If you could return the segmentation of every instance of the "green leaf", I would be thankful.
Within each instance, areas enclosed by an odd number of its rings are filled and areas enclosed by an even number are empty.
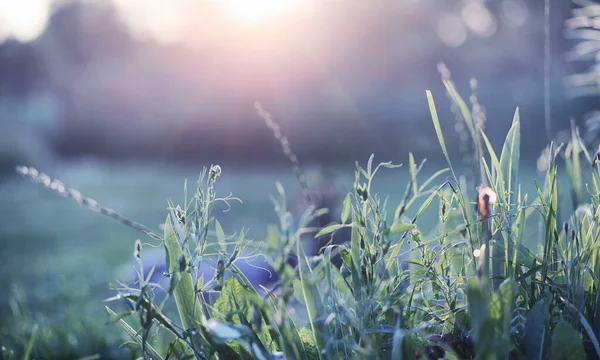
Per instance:
[[[520,146],[520,132],[519,109],[517,108],[514,114],[512,125],[508,133],[504,143],[500,159],[500,165],[503,178],[506,183],[506,189],[509,193],[509,203],[512,203],[510,194],[515,186],[518,178],[518,168],[520,156],[519,148]]]
[[[302,343],[303,347],[305,351],[304,355],[311,360],[320,358],[320,352],[317,347],[314,340],[311,330],[305,327],[301,327],[297,333]]]
[[[351,240],[350,249],[352,262],[351,267],[352,279],[355,295],[358,301],[362,301],[362,284],[361,280],[362,276],[361,271],[359,271],[361,264],[361,249],[360,244],[362,235],[360,233],[358,227],[353,227],[351,233]]]
[[[350,250],[344,245],[340,245],[339,248],[339,252],[341,256],[343,261],[347,266],[351,266],[352,262],[352,257]]]
[[[196,298],[193,281],[190,272],[186,271],[180,272],[179,260],[184,254],[180,243],[174,230],[171,217],[168,214],[164,228],[164,244],[168,257],[168,272],[173,276],[177,276],[178,280],[174,286],[173,291],[178,313],[184,329],[199,328],[202,334],[202,327],[200,326],[203,317],[208,316],[208,314],[204,314],[203,309],[198,300],[203,297]],[[196,343],[197,348],[201,348],[200,344]],[[196,336],[193,341],[199,341]]]
[[[232,313],[238,310],[232,303],[232,300],[239,300],[244,299],[251,294],[249,290],[245,288],[235,276],[232,276],[225,281],[217,299],[213,305],[217,312],[225,315]],[[248,302],[243,302],[240,306],[240,310],[245,316],[249,315],[250,308]],[[240,320],[238,316],[234,316],[232,322],[234,324],[240,324]],[[216,314],[215,317],[220,318]],[[220,319],[224,320],[226,319],[222,318]]]
[[[492,161],[492,166],[494,167],[496,176],[495,184],[497,192],[500,196],[504,196],[505,188],[502,169],[500,163],[496,154],[489,140],[482,129],[481,131],[481,135],[487,148],[489,154]]]
[[[225,235],[222,227],[218,220],[215,219],[215,230],[217,239],[220,246],[223,251],[226,252],[227,250]]]
[[[448,154],[440,124],[435,105],[432,95],[431,91],[427,90],[426,93],[432,119],[438,140],[439,143],[442,149],[442,151],[448,163],[450,168],[452,169],[452,165]]]
[[[24,360],[28,360],[30,359],[33,348],[39,327],[36,323],[33,327],[28,344],[25,353],[23,357]]]
[[[107,319],[107,324],[110,324],[115,323],[133,314],[133,312],[131,311],[128,311],[119,313],[112,314],[110,315],[108,321]]]
[[[343,206],[341,216],[341,221],[344,225],[347,221],[350,213],[351,207],[351,197],[350,193],[348,193],[345,198],[343,202]]]
[[[473,340],[476,346],[482,346],[482,342],[489,340],[483,333],[484,324],[485,324],[489,317],[489,308],[488,304],[489,300],[485,295],[477,281],[471,281],[468,285],[467,290],[468,308],[471,319]]]
[[[400,224],[395,224],[390,228],[390,232],[393,234],[396,234],[410,230],[416,227],[414,223],[398,223]]]
[[[563,320],[561,320],[555,327],[553,333],[550,354],[550,360],[557,360],[584,359],[587,357],[583,346],[581,334],[574,329],[570,324]]]
[[[499,300],[501,305],[502,315],[499,319],[500,323],[502,326],[502,340],[505,344],[510,342],[510,325],[513,318],[513,310],[515,302],[516,284],[510,277],[501,283],[498,290],[496,294]]]
[[[368,160],[367,167],[367,174],[368,174],[370,178],[372,174],[372,165],[374,158],[374,154],[371,154]]]
[[[321,229],[315,236],[315,238],[317,238],[331,233],[345,226],[346,225],[340,224],[332,224]]]
[[[118,321],[121,326],[126,333],[138,344],[141,349],[142,347],[142,336],[140,336],[136,330],[132,328],[129,324],[122,319],[118,320]],[[146,355],[148,355],[150,359],[155,360],[163,360],[162,356],[149,344],[145,344],[146,351]],[[110,316],[114,316],[117,314],[107,306],[105,306],[105,310],[106,309]]]
[[[541,299],[531,308],[526,317],[524,340],[527,359],[544,359],[544,350],[547,346],[548,334],[548,326],[547,321],[548,307],[544,299]]]
[[[325,318],[325,308],[317,284],[317,282],[308,263],[304,252],[298,240],[297,244],[298,264],[303,297],[305,304],[309,321],[315,342],[320,350],[325,348],[326,340],[329,338],[327,329],[322,320],[316,320]]]
[[[490,315],[490,317],[496,321],[500,321],[502,319],[503,315],[503,309],[502,302],[498,293],[494,293],[489,303]]]

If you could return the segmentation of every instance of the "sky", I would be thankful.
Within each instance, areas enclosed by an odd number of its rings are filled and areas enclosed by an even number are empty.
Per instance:
[[[221,8],[227,17],[242,23],[252,24],[267,20],[272,17],[284,14],[285,12],[302,10],[310,3],[315,3],[323,0],[113,0],[128,25],[136,32],[142,34],[149,34],[161,41],[176,41],[184,39],[186,30],[185,26],[189,21],[190,10],[195,8],[202,1],[204,6],[213,4]],[[0,0],[0,43],[11,36],[22,42],[32,41],[43,32],[52,9],[52,5],[57,0]],[[101,0],[81,0],[85,1],[103,1]]]
[[[316,9],[325,1],[344,1],[342,0],[113,0],[126,24],[132,29],[134,34],[152,37],[160,41],[168,42],[185,41],[197,30],[197,15],[204,6],[215,6],[224,16],[238,25],[253,26],[292,12],[297,13]],[[32,41],[43,32],[52,9],[52,4],[61,0],[0,0],[0,43],[8,38],[13,37],[22,42]],[[438,20],[436,31],[443,42],[450,47],[458,47],[464,43],[469,32],[476,33],[484,37],[491,36],[496,30],[496,20],[480,0],[465,0],[462,10],[447,14]],[[502,0],[500,4],[500,15],[508,26],[519,27],[527,21],[528,11],[524,0]],[[421,2],[429,2],[433,0],[403,0],[406,4]],[[79,0],[83,1],[110,1],[108,0]],[[403,2],[398,0],[401,7]]]

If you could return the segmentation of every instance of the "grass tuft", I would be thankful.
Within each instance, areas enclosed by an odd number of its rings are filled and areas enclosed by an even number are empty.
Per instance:
[[[218,198],[214,185],[223,174],[219,165],[203,170],[193,191],[181,205],[169,201],[163,233],[159,234],[102,206],[32,168],[18,167],[20,174],[138,230],[162,244],[167,264],[167,288],[152,282],[152,272],[144,274],[144,241],[136,241],[133,254],[140,276],[134,287],[121,284],[113,289],[115,296],[105,300],[110,326],[119,326],[131,338],[125,345],[147,358],[244,359],[427,359],[564,358],[569,355],[592,358],[600,354],[598,339],[600,332],[600,262],[598,257],[600,232],[596,219],[600,211],[600,170],[581,163],[582,155],[591,160],[574,126],[569,147],[551,145],[545,182],[537,186],[537,197],[530,202],[522,190],[523,181],[519,177],[520,153],[520,120],[517,108],[499,156],[486,136],[481,119],[476,120],[448,77],[443,81],[449,97],[464,120],[477,157],[478,184],[471,184],[453,168],[431,91],[426,92],[435,133],[448,166],[425,180],[412,153],[408,157],[407,181],[402,199],[396,204],[374,192],[373,182],[380,171],[397,171],[400,165],[368,159],[366,166],[357,163],[352,190],[344,197],[338,221],[315,229],[310,224],[328,209],[317,209],[312,202],[301,217],[292,217],[284,188],[277,184],[277,195],[272,198],[279,224],[270,226],[267,239],[259,245],[245,238],[245,232],[228,233],[212,212],[216,203],[237,200],[231,197]],[[279,278],[275,286],[253,283],[238,266],[238,260],[262,254]],[[320,238],[348,231],[343,241],[328,244],[317,254],[308,256],[305,250],[307,233]],[[257,104],[257,110],[271,128],[300,175],[298,161],[272,117]],[[25,358],[42,356],[41,328],[35,327],[21,348]],[[574,194],[575,208],[562,224],[558,198],[561,193]],[[429,211],[438,211],[438,222],[431,231],[422,226],[422,216]],[[570,184],[559,183],[558,156],[565,160]],[[537,237],[537,248],[527,248],[522,241],[525,235]],[[591,179],[593,189],[583,188],[583,177]],[[212,275],[202,270],[209,264],[217,264]],[[530,219],[542,224],[539,230]]]

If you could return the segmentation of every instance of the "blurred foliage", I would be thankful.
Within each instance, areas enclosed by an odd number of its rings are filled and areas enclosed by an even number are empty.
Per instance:
[[[542,124],[536,115],[542,106],[540,94],[542,74],[537,65],[541,55],[542,21],[540,3],[510,0],[494,3],[424,0],[396,6],[389,2],[349,6],[341,2],[326,2],[314,12],[273,19],[257,27],[231,22],[213,2],[201,2],[184,11],[185,36],[180,41],[165,42],[132,28],[124,5],[117,7],[108,1],[56,1],[44,32],[28,44],[9,39],[0,45],[0,100],[45,95],[54,105],[42,134],[54,151],[63,156],[93,155],[114,158],[134,157],[179,159],[285,161],[285,157],[272,151],[276,143],[251,113],[254,101],[261,101],[280,119],[301,158],[337,161],[369,156],[368,148],[384,156],[410,150],[433,159],[437,155],[424,121],[428,117],[423,99],[414,95],[428,88],[441,90],[432,69],[442,59],[458,74],[473,76],[494,87],[480,87],[479,102],[503,111],[490,112],[490,134],[502,132],[509,125],[501,113],[508,112],[516,100],[529,121],[524,125],[533,130]],[[560,34],[570,6],[567,1],[554,4],[552,19],[553,93],[560,94],[560,78],[566,74],[562,57],[569,45]],[[6,132],[18,137],[31,121],[15,110],[0,115],[0,123],[12,124]],[[464,32],[465,40],[459,47],[448,47],[440,37],[454,32],[441,30],[451,25]],[[575,110],[557,96],[553,101],[558,120]],[[534,138],[525,145],[536,151],[545,144]],[[390,125],[400,121],[412,131],[402,131]],[[494,137],[490,140],[497,145],[501,140]]]

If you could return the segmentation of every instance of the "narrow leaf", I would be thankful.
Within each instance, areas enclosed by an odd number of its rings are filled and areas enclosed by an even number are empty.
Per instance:
[[[500,159],[500,164],[504,180],[506,183],[506,189],[509,193],[509,203],[512,203],[510,194],[515,186],[518,178],[518,168],[520,157],[519,147],[520,145],[520,132],[519,109],[517,108],[514,114],[512,125],[506,137]]]
[[[450,168],[452,169],[452,165],[448,154],[440,124],[435,105],[432,95],[431,91],[427,90],[426,93],[432,119],[438,140],[439,143],[442,149],[442,151],[448,163]]]
[[[302,292],[305,302],[309,321],[315,342],[319,349],[319,359],[320,357],[320,349],[324,349],[325,345],[325,341],[328,337],[326,333],[327,328],[321,320],[317,321],[317,319],[324,317],[325,310],[319,290],[311,270],[307,262],[306,256],[300,245],[300,242],[297,242],[298,265],[300,274],[300,279],[302,287]]]
[[[226,252],[227,250],[225,235],[222,227],[218,220],[215,219],[215,230],[217,239],[220,246],[223,251]]]
[[[351,197],[350,193],[348,193],[345,198],[343,202],[343,206],[341,216],[341,221],[344,225],[347,221],[350,213],[351,207]]]
[[[415,224],[413,223],[400,223],[393,225],[390,229],[390,231],[392,234],[396,234],[413,229],[415,226]]]
[[[342,224],[332,224],[321,229],[315,236],[315,238],[317,238],[331,233],[345,226]]]

